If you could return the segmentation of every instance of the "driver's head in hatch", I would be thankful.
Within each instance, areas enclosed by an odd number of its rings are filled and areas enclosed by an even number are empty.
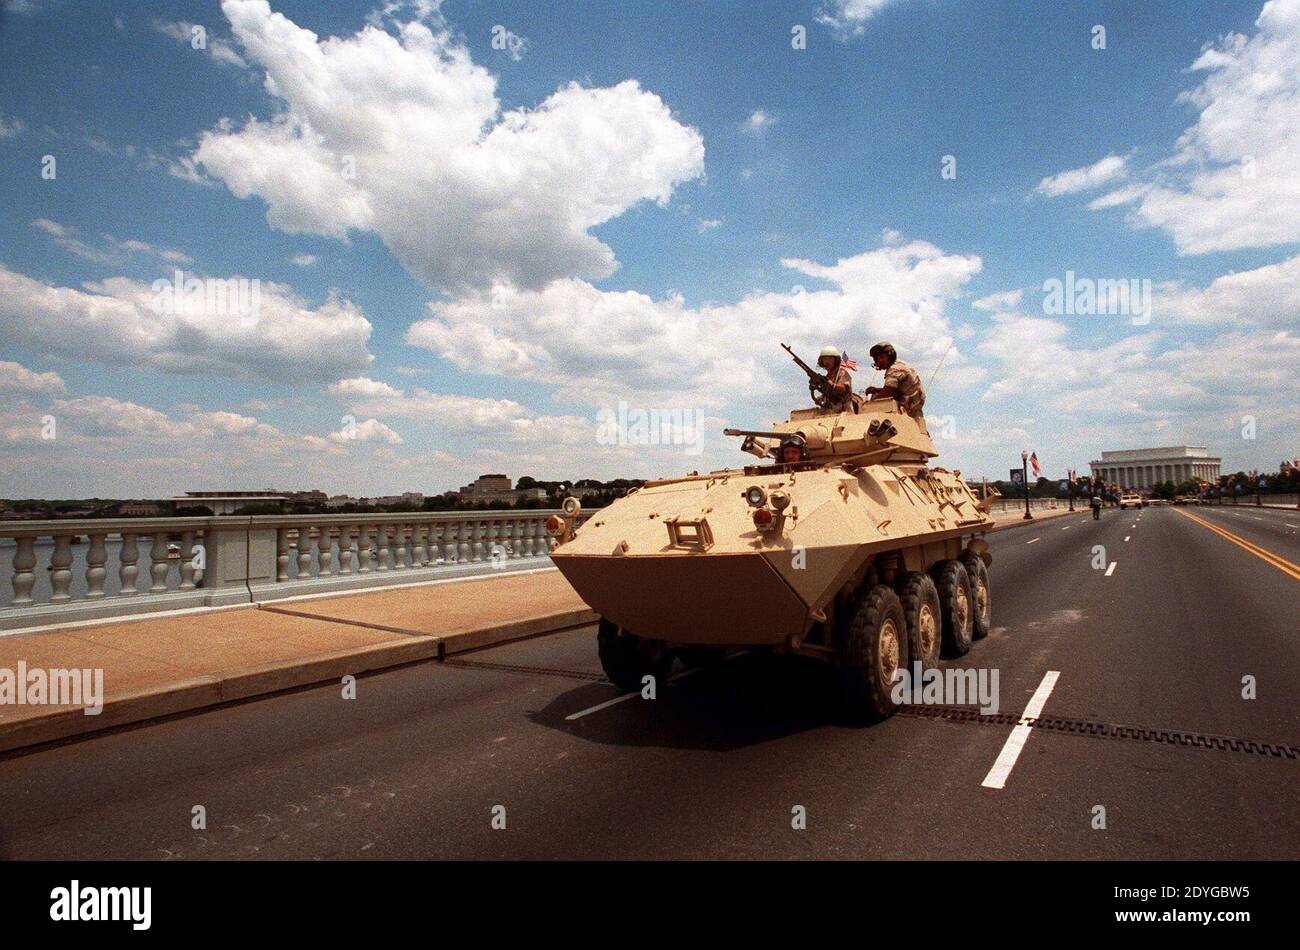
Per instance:
[[[796,436],[789,439],[783,440],[780,445],[777,459],[779,464],[792,464],[804,461],[804,445],[803,440]]]

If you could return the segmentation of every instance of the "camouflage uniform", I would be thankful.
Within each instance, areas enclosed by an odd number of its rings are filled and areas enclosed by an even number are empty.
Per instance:
[[[912,417],[919,419],[924,419],[923,409],[925,401],[925,393],[919,376],[915,370],[901,360],[897,360],[886,370],[883,386],[896,388],[896,399],[901,410]]]

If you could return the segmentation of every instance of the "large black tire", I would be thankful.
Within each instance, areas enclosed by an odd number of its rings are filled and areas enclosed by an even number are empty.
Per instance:
[[[836,636],[837,669],[842,707],[852,720],[881,720],[893,714],[898,708],[891,696],[896,671],[906,669],[908,662],[908,640],[903,609],[897,594],[887,586],[877,585],[864,592],[844,616]]]
[[[662,687],[672,666],[673,659],[670,653],[663,651],[656,655],[651,644],[644,642],[640,638],[625,632],[608,620],[601,619],[598,630],[598,654],[605,673],[611,682],[626,692],[640,692],[643,687],[643,676],[650,675],[656,676],[656,688]]]
[[[980,640],[987,636],[991,628],[991,592],[988,569],[982,559],[975,555],[969,554],[962,559],[970,581],[972,604],[972,636],[974,640]]]
[[[922,573],[908,573],[903,575],[898,586],[899,594],[907,626],[909,641],[909,656],[911,664],[920,661],[923,669],[937,665],[942,650],[943,638],[942,607],[936,585],[930,577]]]
[[[946,560],[934,565],[933,574],[942,607],[944,643],[950,656],[963,656],[970,650],[973,638],[973,630],[970,587],[970,580],[965,568],[959,560]]]

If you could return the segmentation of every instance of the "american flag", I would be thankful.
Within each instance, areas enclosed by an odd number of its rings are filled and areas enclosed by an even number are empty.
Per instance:
[[[1029,460],[1033,470],[1034,475],[1037,476],[1041,475],[1041,471],[1039,463],[1036,456],[1036,452],[1031,455]]]
[[[858,369],[858,364],[847,356],[847,354],[843,354],[841,358],[841,365],[847,370],[851,372],[856,372]]]

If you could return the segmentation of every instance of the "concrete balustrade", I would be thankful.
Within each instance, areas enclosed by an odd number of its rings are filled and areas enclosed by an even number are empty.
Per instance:
[[[527,567],[513,562],[545,558],[553,544],[544,523],[556,510],[527,511],[248,516],[0,522],[0,630],[188,608],[259,602],[304,594],[426,581],[443,576],[481,572],[481,566]]]

